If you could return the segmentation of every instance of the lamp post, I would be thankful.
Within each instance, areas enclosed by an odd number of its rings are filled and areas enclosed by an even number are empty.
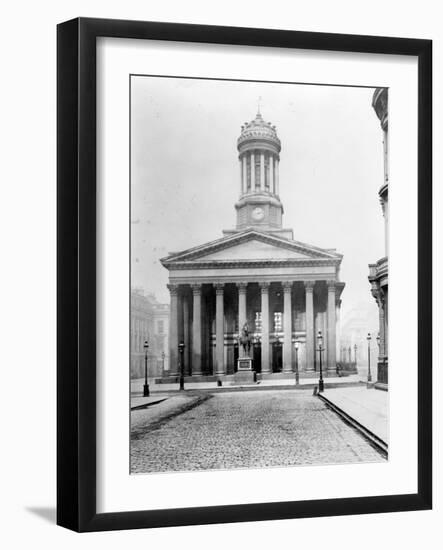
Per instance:
[[[318,330],[318,335],[317,337],[318,343],[319,361],[319,392],[323,392],[324,390],[324,385],[322,369],[322,359],[323,345],[322,347],[323,341],[322,332]]]
[[[368,348],[368,368],[367,381],[368,383],[372,382],[372,378],[370,364],[370,349],[371,335],[369,332],[367,336]]]
[[[183,356],[185,345],[183,341],[178,345],[179,353],[179,371],[180,375],[179,382],[179,390],[184,390],[184,365]]]
[[[354,344],[354,362],[356,366],[357,363],[357,344]]]
[[[281,343],[280,338],[278,334],[276,334],[274,344],[276,348],[276,352],[280,349],[281,345]],[[274,372],[280,372],[280,366],[278,362],[277,362],[273,364],[275,364],[276,371]]]
[[[164,375],[165,370],[164,365],[165,367],[165,353],[163,350],[161,355],[162,363],[162,375]]]
[[[143,345],[145,353],[145,380],[143,388],[143,396],[147,398],[150,394],[149,386],[148,381],[148,354],[149,344],[147,340],[145,340]]]
[[[294,345],[295,349],[295,382],[296,386],[299,385],[299,371],[298,358],[299,342],[296,340]]]

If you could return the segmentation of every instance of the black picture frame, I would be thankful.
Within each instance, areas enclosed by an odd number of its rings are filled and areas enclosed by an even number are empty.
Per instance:
[[[58,272],[57,309],[57,412],[57,524],[79,532],[312,517],[431,509],[432,503],[432,206],[432,151],[432,44],[430,40],[334,34],[151,22],[79,18],[59,24],[57,34],[58,57],[57,62],[57,179],[58,183],[57,216],[57,268]],[[96,41],[97,37],[106,37],[274,47],[349,52],[408,55],[418,57],[418,358],[418,449],[417,494],[252,504],[111,513],[96,513],[96,251]]]

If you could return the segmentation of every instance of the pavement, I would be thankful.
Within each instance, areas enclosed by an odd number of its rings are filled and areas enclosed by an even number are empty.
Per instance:
[[[209,398],[209,394],[204,395],[194,392],[185,392],[177,394],[163,396],[161,400],[153,398],[140,398],[141,401],[145,400],[146,407],[131,408],[131,439],[134,440],[158,428],[160,424],[164,423],[176,416],[202,403]]]
[[[295,378],[293,383],[290,379],[267,379],[253,385],[225,385],[219,388],[216,382],[185,382],[185,390],[212,389],[216,390],[221,389],[244,388],[249,389],[261,387],[272,388],[286,387],[291,385],[295,385]],[[362,383],[362,377],[359,375],[351,375],[346,377],[329,377],[324,379],[325,387],[332,385],[345,385]],[[160,384],[156,384],[154,379],[149,380],[150,393],[153,395],[160,393],[177,391],[179,387],[178,382],[169,384],[165,383]],[[131,379],[131,399],[137,396],[141,396],[143,389],[144,379]],[[306,388],[318,385],[318,379],[308,378],[300,378],[299,387]]]
[[[298,465],[337,464],[367,462],[383,462],[386,458],[356,430],[344,421],[321,400],[309,391],[298,389],[270,389],[266,391],[201,392],[191,391],[172,394],[162,403],[131,411],[131,473],[242,468],[256,468]]]
[[[371,432],[388,445],[389,441],[389,395],[387,391],[383,391],[372,388],[360,387],[345,387],[341,388],[327,389],[321,394],[336,406]]]

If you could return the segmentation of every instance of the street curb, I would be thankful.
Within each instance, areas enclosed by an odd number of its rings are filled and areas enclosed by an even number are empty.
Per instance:
[[[165,423],[175,417],[196,407],[200,405],[204,402],[212,397],[212,395],[206,395],[196,394],[191,396],[196,398],[195,399],[187,403],[178,406],[172,410],[167,412],[162,416],[144,428],[133,431],[131,428],[131,440],[137,440],[141,439],[148,433],[158,429]]]
[[[364,426],[340,408],[336,405],[330,400],[326,397],[319,393],[318,396],[324,403],[347,423],[358,431],[367,439],[383,454],[387,457],[388,455],[388,444],[379,437]]]
[[[241,386],[231,386],[227,385],[218,387],[202,388],[193,388],[189,390],[184,390],[190,392],[194,391],[204,393],[210,393],[217,394],[215,393],[234,392],[248,391],[287,390],[312,390],[316,387],[318,387],[318,380],[314,383],[294,385],[296,384],[274,385],[269,385],[253,384]],[[354,387],[360,387],[365,384],[364,382],[356,381],[355,382],[337,383],[329,383],[325,382],[324,385],[325,389],[332,389]],[[179,393],[180,390],[176,389],[171,389],[167,392],[173,394]]]
[[[145,409],[151,406],[162,402],[166,400],[169,397],[162,397],[154,401],[153,401],[132,407],[131,406],[131,411]]]

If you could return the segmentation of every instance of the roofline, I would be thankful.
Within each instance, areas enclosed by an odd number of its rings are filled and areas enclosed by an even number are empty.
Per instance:
[[[258,237],[280,245],[286,248],[298,248],[304,250],[311,250],[314,252],[319,252],[327,257],[324,259],[341,260],[344,256],[336,252],[332,252],[331,249],[326,249],[314,246],[307,243],[303,243],[299,241],[285,239],[259,230],[250,228],[244,231],[236,233],[232,235],[224,236],[218,239],[178,252],[172,253],[167,256],[160,259],[162,265],[168,264],[179,261],[188,257],[195,256],[200,251],[206,250],[215,247],[220,244],[228,244],[242,239],[247,236],[251,236],[255,235]]]

